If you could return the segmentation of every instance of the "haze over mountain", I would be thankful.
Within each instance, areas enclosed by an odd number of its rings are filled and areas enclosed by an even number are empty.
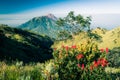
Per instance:
[[[90,13],[86,14],[78,13],[81,14],[84,16],[89,16],[90,15],[92,17],[91,28],[102,27],[103,28],[112,29],[118,26],[120,26],[119,20],[120,22],[119,18],[120,20],[120,14],[114,14],[110,13],[106,14],[88,14]],[[43,13],[39,13],[39,14],[40,15],[36,14],[32,16],[28,14],[28,15],[23,14],[21,15],[15,15],[17,14],[13,15],[0,15],[0,24],[6,24],[12,27],[15,27],[20,25],[24,23],[33,18],[35,17],[33,16],[38,16],[47,15],[47,13],[41,14]],[[57,18],[62,17],[63,17],[68,13],[64,14],[58,15],[57,14],[53,12]]]
[[[90,1],[91,0],[51,0],[53,1],[45,0],[47,1],[42,0],[38,0],[32,1],[34,0],[29,0],[29,2],[28,4],[28,0],[18,0],[20,1],[14,0],[13,1],[7,0],[1,0],[0,5],[1,5],[0,10],[0,24],[7,24],[11,26],[15,27],[26,22],[34,17],[41,16],[49,13],[53,13],[54,15],[58,17],[62,17],[66,15],[67,13],[71,11],[75,11],[76,13],[74,14],[80,14],[89,16],[90,14],[93,17],[92,22],[91,28],[98,27],[102,27],[106,28],[111,29],[115,27],[120,25],[119,20],[120,22],[120,1],[118,0],[102,0],[98,1],[94,0]]]
[[[56,23],[57,19],[53,14],[47,14],[49,15],[39,17],[35,17],[23,24],[17,27],[24,29],[29,30],[42,35],[47,35],[53,38],[56,38],[58,36],[56,35],[60,30],[60,29]]]
[[[73,33],[77,33],[81,31],[79,30],[82,30],[82,28],[80,24],[74,21],[72,22],[74,22],[74,26],[68,22],[64,23],[64,25],[60,25],[59,26],[59,22],[60,24],[62,23],[58,21],[60,20],[58,19],[52,14],[49,14],[45,16],[35,17],[23,24],[19,26],[18,27],[18,28],[22,28],[23,29],[32,31],[38,34],[45,35],[46,35],[57,40],[64,39],[65,39],[72,36]],[[64,17],[65,20],[62,21],[68,20],[68,17]],[[69,16],[68,14],[67,16]],[[84,26],[86,26],[85,24]],[[77,18],[76,19],[77,21]],[[82,22],[81,23],[82,25]]]

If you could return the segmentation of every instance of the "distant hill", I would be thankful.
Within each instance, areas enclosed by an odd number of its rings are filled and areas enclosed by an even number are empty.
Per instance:
[[[102,36],[103,35],[108,31],[107,29],[103,29],[103,28],[98,27],[94,29],[93,28],[92,33],[94,33]]]
[[[52,38],[56,38],[57,37],[57,33],[58,33],[60,29],[57,25],[56,23],[57,19],[53,14],[47,14],[49,15],[39,17],[35,17],[30,20],[27,22],[23,24],[22,24],[19,26],[17,27],[24,29],[32,31],[36,33],[43,34],[41,35],[46,35]]]
[[[113,29],[109,31],[107,31],[103,36],[102,34],[102,38],[103,42],[99,44],[99,47],[104,47],[102,48],[109,47],[111,49],[115,47],[120,47],[120,27],[118,27]]]
[[[116,47],[120,47],[120,27],[114,28],[116,29],[108,30],[98,27],[98,28],[92,30],[92,32],[91,36],[93,36],[93,40],[92,41],[96,43],[96,45],[97,43],[99,48],[104,48],[109,47],[107,48],[112,49]],[[62,45],[66,45],[70,46],[76,44],[76,45],[81,44],[82,44],[86,43],[87,39],[88,41],[90,37],[89,38],[88,33],[84,32],[80,32],[79,34],[75,35],[74,35],[73,39],[69,39],[60,41],[56,41],[53,46],[54,47],[58,47],[58,48],[62,46]]]
[[[52,49],[50,48],[53,43],[53,42],[49,37],[45,36],[38,35],[30,32],[15,28],[12,28],[6,25],[0,25],[0,60],[7,60],[11,61],[18,60],[26,62],[42,62],[48,59],[52,58]]]

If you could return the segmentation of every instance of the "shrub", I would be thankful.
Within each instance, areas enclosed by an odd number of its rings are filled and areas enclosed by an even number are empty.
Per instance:
[[[0,80],[44,80],[44,77],[43,79],[41,72],[42,74],[40,67],[42,66],[32,65],[31,64],[23,66],[21,62],[19,63],[18,61],[15,66],[15,64],[9,65],[5,64],[7,63],[1,62],[0,65],[1,66],[0,69]]]
[[[120,47],[117,47],[113,48],[107,56],[107,58],[110,63],[110,67],[120,67]]]
[[[24,41],[24,39],[21,35],[17,34],[14,34],[12,37],[12,39],[15,39],[20,42],[23,41]]]
[[[54,65],[57,66],[56,71],[58,72],[59,78],[61,80],[72,80],[70,79],[75,80],[92,80],[96,79],[97,80],[102,79],[107,80],[105,79],[110,79],[109,75],[105,72],[105,67],[108,66],[108,62],[106,58],[106,53],[108,53],[108,48],[106,48],[106,51],[102,51],[101,49],[99,50],[96,44],[92,43],[87,43],[89,44],[82,44],[79,46],[74,45],[69,47],[70,46],[62,46],[61,49],[55,49],[54,54],[53,52],[54,58]]]

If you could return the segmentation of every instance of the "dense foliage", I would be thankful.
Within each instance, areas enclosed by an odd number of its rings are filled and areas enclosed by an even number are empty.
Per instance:
[[[110,77],[105,71],[105,67],[108,66],[108,61],[106,59],[106,55],[108,52],[108,48],[106,48],[106,52],[103,51],[98,49],[97,47],[98,46],[93,43],[88,43],[90,44],[82,44],[79,46],[74,45],[70,47],[68,46],[64,46],[59,50],[55,50],[54,55],[55,62],[54,63],[57,67],[58,74],[60,79],[63,80],[83,80],[83,79],[87,80],[91,80],[96,79],[96,80],[103,79],[107,79],[109,80],[110,78]]]
[[[52,58],[52,49],[50,48],[53,43],[53,42],[49,37],[45,36],[38,35],[30,32],[15,28],[11,28],[6,25],[0,25],[0,60],[5,60],[12,61],[16,60],[20,61],[18,60],[25,62],[40,62],[38,61],[42,62],[51,58]]]
[[[44,80],[44,78],[43,78],[41,73],[42,71],[41,72],[41,68],[40,64],[33,65],[33,64],[29,65],[25,65],[24,67],[22,62],[17,62],[13,64],[9,65],[8,65],[4,62],[0,62],[0,67],[1,65],[0,70],[0,80]]]
[[[113,69],[106,66],[110,66],[109,65],[108,59],[107,61],[106,56],[107,55],[109,54],[109,50],[108,48],[104,49],[98,49],[97,45],[93,43],[91,43],[87,42],[90,44],[85,44],[69,46],[62,46],[60,49],[54,48],[53,56],[54,54],[54,59],[52,59],[44,63],[32,63],[28,65],[23,64],[23,62],[16,62],[12,64],[8,64],[8,65],[4,62],[0,62],[0,80],[101,80],[115,80],[119,79],[120,74],[119,76],[120,70],[118,69],[111,70]],[[117,70],[117,72],[114,73],[114,70]]]
[[[91,17],[89,16],[84,18],[83,16],[79,14],[77,15],[76,16],[72,10],[71,12],[69,12],[67,16],[63,18],[59,18],[56,23],[60,26],[64,28],[64,30],[66,30],[69,34],[70,35],[76,34],[77,33],[81,31],[86,31],[90,32],[90,31]],[[67,36],[66,38],[68,38]]]
[[[108,61],[110,62],[110,66],[113,67],[120,67],[120,47],[116,47],[114,48],[113,48],[107,56]]]

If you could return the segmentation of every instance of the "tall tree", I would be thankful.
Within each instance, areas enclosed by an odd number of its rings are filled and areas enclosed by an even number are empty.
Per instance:
[[[85,18],[81,15],[79,14],[76,16],[75,16],[73,11],[72,11],[70,12],[69,12],[67,16],[63,18],[59,18],[59,20],[57,22],[58,25],[61,26],[65,26],[66,25],[70,27],[68,28],[70,28],[75,31],[77,31],[75,32],[83,30],[90,31],[91,17],[89,16]],[[70,31],[70,33],[71,33],[71,32]]]

